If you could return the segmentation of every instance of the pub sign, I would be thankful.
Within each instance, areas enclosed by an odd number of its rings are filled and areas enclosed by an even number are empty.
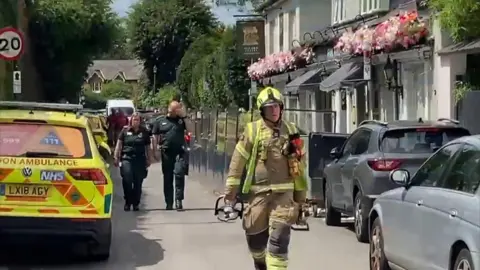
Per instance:
[[[236,27],[237,35],[237,51],[240,57],[245,59],[249,59],[256,60],[265,56],[265,37],[264,24],[265,24],[263,20],[248,20],[244,21],[237,21]]]

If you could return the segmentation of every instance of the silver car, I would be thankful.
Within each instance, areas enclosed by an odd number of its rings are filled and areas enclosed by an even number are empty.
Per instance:
[[[393,170],[390,175],[390,180],[402,186],[384,193],[379,196],[371,209],[369,217],[370,259],[370,269],[379,270],[393,269],[424,270],[469,270],[480,269],[480,135],[459,138],[445,145],[427,160],[413,176],[405,169]]]

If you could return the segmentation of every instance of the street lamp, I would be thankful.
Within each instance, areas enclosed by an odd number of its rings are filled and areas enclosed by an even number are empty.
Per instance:
[[[397,61],[395,60],[391,61],[390,57],[388,55],[386,63],[384,67],[384,75],[388,90],[392,91],[396,94],[394,95],[395,101],[395,116],[398,121],[400,115],[399,112],[399,98],[402,97],[403,99],[403,86],[400,85],[398,81],[398,68]]]
[[[156,64],[153,68],[153,75],[154,73],[153,80],[153,89],[155,94],[156,91],[156,79],[157,69]]]

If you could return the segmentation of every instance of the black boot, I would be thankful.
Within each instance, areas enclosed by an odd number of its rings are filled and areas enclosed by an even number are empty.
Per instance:
[[[256,262],[254,263],[255,269],[256,270],[267,270],[267,267],[265,263],[260,263]]]
[[[124,207],[124,211],[130,211],[131,209],[131,205],[129,203],[125,203]]]
[[[133,207],[133,211],[139,211],[140,209],[139,210],[139,205],[134,205]]]
[[[183,210],[183,205],[181,200],[176,200],[176,209],[179,210]]]
[[[173,205],[171,204],[167,204],[166,206],[166,210],[173,210]]]

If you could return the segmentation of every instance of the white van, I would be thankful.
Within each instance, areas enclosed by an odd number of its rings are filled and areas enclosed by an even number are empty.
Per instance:
[[[130,118],[132,115],[136,110],[134,105],[133,100],[122,100],[118,99],[120,100],[107,100],[106,111],[108,117],[111,113],[111,110],[114,109],[122,111],[124,115]]]

